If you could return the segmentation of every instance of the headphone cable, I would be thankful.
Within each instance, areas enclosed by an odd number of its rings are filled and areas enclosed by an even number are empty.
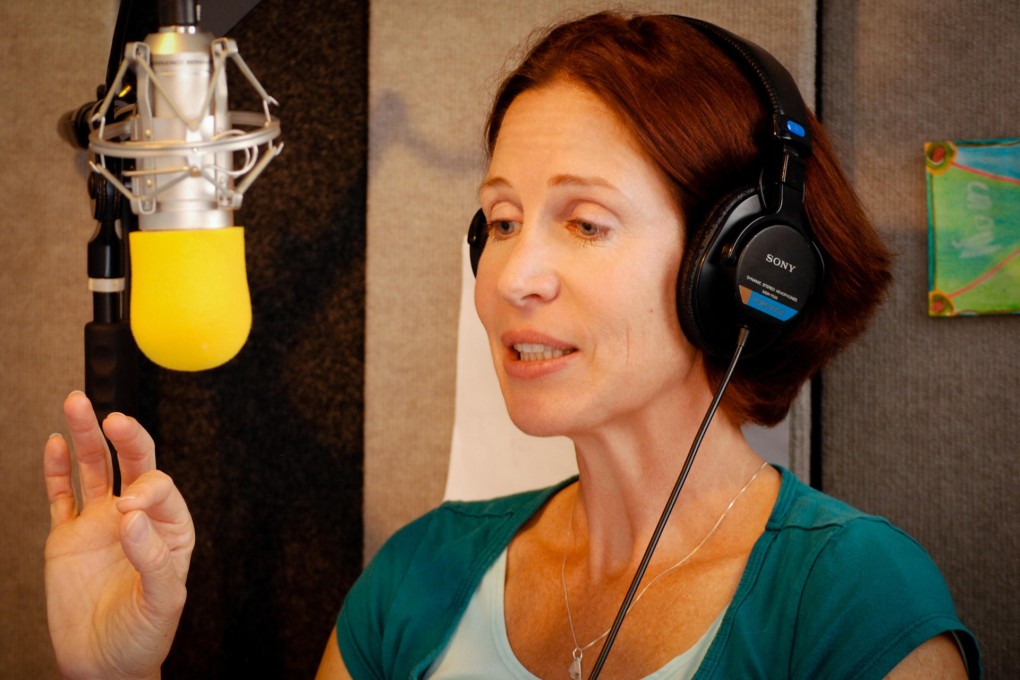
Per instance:
[[[646,571],[687,478],[703,439],[720,403],[726,389],[729,384],[746,343],[749,333],[747,326],[741,326],[734,353],[722,380],[706,413],[675,484],[645,551],[644,555],[633,578],[626,595],[619,609],[606,641],[589,676],[589,680],[597,679],[607,658]]]

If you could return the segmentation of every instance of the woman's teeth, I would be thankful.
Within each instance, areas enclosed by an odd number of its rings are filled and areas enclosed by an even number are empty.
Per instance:
[[[574,351],[571,349],[563,349],[553,348],[543,344],[527,343],[517,343],[512,346],[517,351],[519,359],[523,361],[535,361],[551,359],[561,357]]]

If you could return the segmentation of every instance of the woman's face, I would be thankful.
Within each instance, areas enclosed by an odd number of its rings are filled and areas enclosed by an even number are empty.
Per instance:
[[[636,417],[666,393],[674,394],[700,362],[681,332],[675,306],[675,288],[682,248],[682,226],[664,177],[643,152],[630,132],[601,100],[582,87],[563,81],[525,92],[511,104],[502,123],[486,179],[480,190],[480,202],[491,228],[479,266],[475,291],[476,308],[487,332],[499,381],[511,418],[523,431],[536,435],[576,435]]]

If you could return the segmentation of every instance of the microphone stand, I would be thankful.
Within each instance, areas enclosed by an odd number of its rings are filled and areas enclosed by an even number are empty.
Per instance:
[[[126,248],[126,234],[137,227],[137,219],[114,186],[102,176],[91,173],[88,182],[88,191],[93,203],[93,214],[98,224],[87,246],[87,272],[92,299],[92,320],[84,326],[85,392],[91,401],[100,424],[112,411],[133,415],[137,413],[139,374],[139,352],[130,329],[128,292],[129,264]],[[98,100],[65,115],[59,123],[59,134],[78,148],[87,150],[92,126],[90,120],[114,79],[126,44],[147,34],[155,23],[156,3],[121,0],[109,58],[105,85],[99,87]],[[119,95],[120,106],[110,107],[106,122],[111,123],[130,103],[129,98],[133,98],[133,88],[125,88]],[[114,159],[106,165],[117,178],[121,178],[128,162]],[[113,493],[120,491],[120,473],[115,456],[113,462]]]
[[[85,392],[91,401],[99,421],[114,411],[134,415],[137,407],[139,354],[130,327],[128,312],[127,261],[124,238],[134,220],[130,210],[125,210],[119,192],[105,179],[93,173],[89,180],[89,190],[95,203],[94,215],[98,221],[97,228],[87,246],[87,269],[92,297],[93,319],[84,326]],[[114,457],[114,493],[119,493],[120,481],[119,468]]]

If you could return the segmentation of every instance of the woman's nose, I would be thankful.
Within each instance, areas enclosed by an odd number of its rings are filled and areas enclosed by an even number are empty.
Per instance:
[[[518,306],[549,301],[555,299],[559,291],[559,278],[557,272],[554,244],[543,233],[540,227],[524,225],[517,236],[501,244],[506,248],[503,258],[498,258],[497,266],[501,267],[497,280],[497,288],[500,295],[510,304]]]

